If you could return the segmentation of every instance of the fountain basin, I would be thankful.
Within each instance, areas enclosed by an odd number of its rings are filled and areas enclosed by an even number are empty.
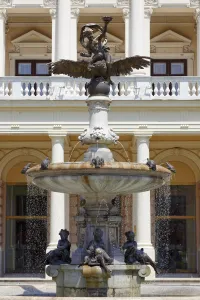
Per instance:
[[[56,296],[59,297],[128,297],[141,297],[141,285],[144,281],[145,277],[149,276],[150,272],[149,266],[137,264],[133,265],[109,265],[109,268],[112,272],[112,276],[108,277],[106,273],[98,266],[94,267],[84,266],[80,268],[74,265],[63,265],[56,266],[58,265],[50,265],[46,267],[46,272],[56,283]]]
[[[85,197],[86,200],[89,200],[90,204],[95,203],[103,199],[111,199],[119,194],[125,194],[142,192],[158,188],[170,179],[171,173],[168,169],[157,165],[157,171],[149,170],[148,166],[144,164],[123,162],[107,162],[100,168],[96,168],[91,165],[90,162],[70,162],[66,163],[58,163],[50,164],[48,170],[41,170],[40,164],[27,171],[27,175],[32,178],[32,183],[42,188],[56,192],[72,194],[79,194]]]

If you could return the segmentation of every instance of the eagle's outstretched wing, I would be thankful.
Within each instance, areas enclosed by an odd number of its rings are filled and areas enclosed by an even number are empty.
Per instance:
[[[49,63],[50,67],[50,72],[52,72],[54,74],[63,74],[67,75],[71,77],[77,78],[81,77],[86,78],[92,78],[92,73],[89,69],[88,71],[88,62],[86,61],[79,61],[65,60],[63,59],[56,62]]]
[[[144,69],[144,68],[149,66],[150,64],[150,57],[140,56],[132,56],[134,57],[130,57],[123,59],[121,59],[110,64],[109,73],[110,76],[112,76],[127,75],[131,73],[133,69]]]

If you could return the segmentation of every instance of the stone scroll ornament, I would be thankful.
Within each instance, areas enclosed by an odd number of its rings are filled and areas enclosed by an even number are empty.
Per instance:
[[[56,62],[50,63],[50,71],[54,74],[65,74],[71,77],[77,78],[82,77],[87,79],[91,79],[86,87],[90,96],[105,95],[109,95],[110,91],[110,85],[113,84],[111,80],[111,76],[115,76],[126,75],[130,74],[135,69],[143,69],[150,65],[150,57],[141,56],[137,56],[129,57],[115,61],[112,61],[112,58],[109,52],[109,47],[107,47],[107,30],[108,24],[112,21],[112,17],[105,16],[102,19],[104,23],[103,27],[95,23],[89,23],[83,26],[81,30],[80,37],[80,42],[83,47],[86,51],[79,54],[83,57],[91,58],[88,62],[88,60],[75,61],[62,59]]]
[[[158,269],[157,271],[156,263],[145,253],[143,248],[139,249],[137,249],[137,243],[135,240],[135,235],[133,231],[129,231],[125,233],[127,240],[124,244],[122,248],[124,251],[124,261],[127,265],[131,265],[134,264],[138,262],[141,264],[147,265],[151,265],[157,274],[158,274]]]
[[[50,251],[46,254],[45,265],[52,265],[69,264],[71,263],[70,252],[71,244],[68,240],[69,233],[70,232],[65,229],[61,229],[59,233],[60,237],[60,240],[58,241],[57,248],[53,250]]]

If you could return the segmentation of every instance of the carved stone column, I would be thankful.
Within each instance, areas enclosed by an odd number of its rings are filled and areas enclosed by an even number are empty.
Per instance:
[[[136,212],[135,216],[136,220],[136,239],[138,244],[138,248],[144,248],[144,250],[154,261],[155,259],[155,252],[151,242],[151,214],[150,195],[150,191],[146,191],[146,192],[137,193],[135,199],[136,203],[135,208]],[[135,135],[135,136],[137,140],[137,162],[140,163],[145,163],[149,157],[150,153],[149,152],[149,140],[151,136],[151,135],[146,134],[143,134],[139,135]],[[156,273],[152,270],[151,277]]]
[[[56,49],[56,19],[57,13],[56,9],[50,9],[49,12],[51,16],[52,20],[52,61],[54,62],[56,59],[56,51],[55,53]]]
[[[50,211],[50,239],[47,251],[49,251],[56,248],[58,239],[59,239],[59,231],[62,229],[68,229],[69,227],[69,195],[63,193],[51,192]],[[65,136],[63,135],[49,135],[52,140],[52,163],[63,163],[64,161],[64,140]]]
[[[197,39],[197,76],[200,76],[200,8],[197,8],[195,12],[196,25]]]
[[[71,1],[67,0],[58,0],[57,5],[57,9],[56,30],[56,60],[65,59],[70,59],[70,52],[71,44],[70,46],[71,40]]]
[[[144,14],[145,18],[144,19],[144,51],[145,49],[144,55],[150,57],[150,24],[151,16],[153,12],[153,9],[150,7],[145,7]],[[145,68],[145,72],[147,76],[150,76],[151,71],[150,66],[147,68]]]
[[[125,25],[125,57],[129,57],[129,49],[130,45],[129,32],[129,26],[130,28],[129,19],[129,14],[130,12],[128,8],[124,8],[123,11],[123,17]]]
[[[0,9],[0,77],[6,76],[5,75],[5,59],[6,47],[5,30],[5,24],[7,17],[6,13],[6,9]]]
[[[79,16],[80,10],[78,8],[74,8],[72,9],[71,10],[71,35],[70,52],[71,50],[70,57],[71,59],[76,61],[77,59],[77,28]]]
[[[3,216],[4,210],[4,195],[5,185],[3,181],[1,179],[0,181],[0,276],[2,276],[4,272],[4,256],[5,246],[3,242],[4,240],[3,234],[4,230],[4,224],[3,219],[4,221],[4,214]]]

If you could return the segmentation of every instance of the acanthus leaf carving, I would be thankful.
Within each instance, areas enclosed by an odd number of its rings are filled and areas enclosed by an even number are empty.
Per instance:
[[[200,0],[190,0],[190,5],[188,6],[193,7],[199,7],[200,5]]]
[[[6,6],[7,7],[12,6],[12,0],[0,0],[0,6]]]
[[[56,7],[57,5],[57,0],[44,0],[43,5],[45,7]]]
[[[82,5],[80,6],[85,6],[85,0],[71,0],[71,5],[73,6],[77,6]]]
[[[145,0],[145,6],[158,6],[158,0]]]

